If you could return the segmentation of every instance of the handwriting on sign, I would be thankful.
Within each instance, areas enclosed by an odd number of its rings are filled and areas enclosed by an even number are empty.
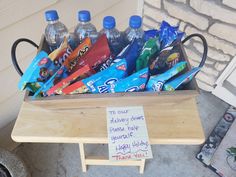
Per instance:
[[[151,148],[149,143],[145,120],[143,109],[143,107],[107,107],[107,126],[109,142],[109,158],[112,160],[120,160],[141,159],[152,158]]]

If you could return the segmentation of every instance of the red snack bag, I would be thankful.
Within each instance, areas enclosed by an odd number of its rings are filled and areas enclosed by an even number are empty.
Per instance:
[[[88,66],[95,70],[99,70],[97,68],[99,64],[103,63],[105,61],[109,58],[111,54],[110,49],[109,47],[107,38],[105,34],[104,34],[100,36],[96,42],[85,55],[80,58],[78,62],[72,70],[72,72],[74,72],[82,67],[86,65],[90,65]]]
[[[88,92],[89,90],[86,86],[82,81],[78,81],[73,84],[67,87],[62,90],[63,94],[67,95],[69,94],[84,93]]]
[[[64,79],[63,79],[47,91],[47,95],[49,96],[54,94],[54,93],[58,94],[62,94],[62,90],[74,81],[76,80],[80,80],[85,78],[95,73],[88,65],[85,65],[85,66],[73,73],[69,76]]]
[[[92,44],[91,43],[90,37],[89,39],[88,37],[84,39],[82,43],[78,45],[78,46],[66,59],[63,64],[67,68],[68,72],[71,72],[73,68],[77,63],[80,57],[82,56],[88,51]]]

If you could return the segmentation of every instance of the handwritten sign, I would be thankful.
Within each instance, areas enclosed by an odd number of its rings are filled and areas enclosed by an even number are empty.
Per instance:
[[[146,125],[144,114],[143,107],[139,106],[140,107],[107,107],[107,124],[109,143],[109,160],[124,160],[143,159],[152,158],[152,154],[151,147],[149,141]]]

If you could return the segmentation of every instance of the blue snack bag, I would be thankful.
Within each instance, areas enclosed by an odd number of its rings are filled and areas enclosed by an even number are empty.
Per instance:
[[[161,91],[163,86],[165,82],[182,71],[186,68],[187,64],[187,62],[179,62],[170,69],[163,73],[159,75],[151,76],[147,84],[146,89],[149,91],[157,91],[157,92]]]
[[[178,28],[180,27],[176,26],[172,26],[168,23],[165,21],[164,20],[161,24],[161,25],[159,33],[159,39],[161,43],[161,49],[162,49],[169,46],[173,41],[177,39],[181,40],[181,39],[184,35],[184,33],[179,31]]]
[[[82,81],[92,93],[106,93],[110,92],[111,85],[112,85],[119,80],[126,77],[127,75],[127,64],[125,60],[122,60],[117,63],[104,70],[93,75],[87,78],[82,80]]]
[[[130,76],[115,83],[114,88],[111,88],[111,92],[132,92],[141,91],[145,89],[145,86],[148,79],[148,68],[145,68],[131,75]]]
[[[173,91],[180,87],[182,85],[187,83],[192,80],[193,77],[200,71],[201,67],[196,67],[186,73],[183,74],[178,77],[171,80],[165,83],[163,87],[163,90],[168,91]]]
[[[140,51],[140,49],[137,40],[135,40],[137,39],[133,40],[131,44],[127,45],[116,58],[116,59],[113,60],[112,64],[119,62],[121,59],[125,59],[127,63],[127,71],[128,75],[132,74],[135,70],[136,66],[136,59],[138,58]]]
[[[144,31],[144,38],[145,42],[149,40],[151,38],[155,38],[159,36],[159,31],[155,29],[150,30]]]
[[[47,96],[46,92],[52,87],[57,84],[60,80],[67,77],[68,76],[67,72],[67,68],[65,66],[61,66],[61,68],[54,73],[50,78],[51,79],[49,79],[43,84],[41,86],[33,96],[33,98],[34,98],[40,94],[41,93],[43,93],[43,96]]]
[[[32,84],[35,83],[38,87],[39,88],[57,71],[57,67],[56,67],[51,59],[48,58],[48,54],[46,52],[42,51],[38,53],[24,73],[20,80],[18,84],[18,88],[21,90],[25,89],[25,88],[28,84]],[[30,88],[29,90],[32,91]],[[26,88],[28,89],[28,87]]]

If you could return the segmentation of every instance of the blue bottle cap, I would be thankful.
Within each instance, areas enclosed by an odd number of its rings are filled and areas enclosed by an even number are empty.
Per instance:
[[[58,14],[56,10],[48,10],[50,11],[46,11],[45,14],[46,21],[54,21],[59,19],[59,18]]]
[[[90,12],[86,10],[82,10],[78,12],[78,20],[81,22],[89,22],[91,19]]]
[[[106,29],[111,29],[115,27],[116,25],[115,18],[112,16],[106,16],[105,18],[104,16],[103,23],[103,27]]]
[[[132,28],[140,28],[142,23],[142,18],[140,16],[134,15],[130,17],[129,22],[129,26]]]

